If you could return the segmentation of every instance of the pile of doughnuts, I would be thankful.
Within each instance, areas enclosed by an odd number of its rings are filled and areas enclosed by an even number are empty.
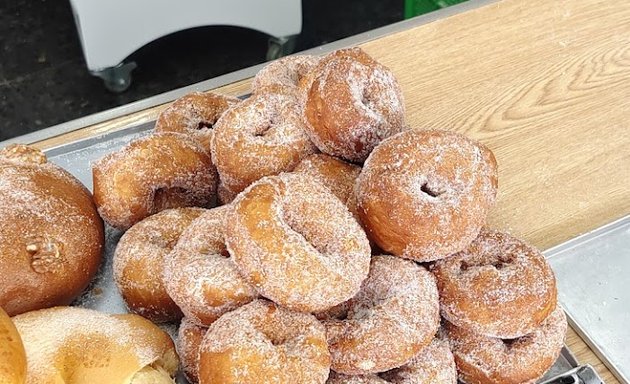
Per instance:
[[[563,310],[558,306],[554,274],[539,250],[508,234],[485,227],[487,215],[495,203],[498,185],[497,162],[490,148],[452,131],[411,129],[405,126],[403,92],[392,72],[358,48],[338,50],[322,57],[294,56],[272,62],[254,78],[252,95],[245,101],[213,93],[192,93],[169,105],[159,116],[154,132],[93,163],[94,209],[112,228],[124,231],[113,256],[113,275],[118,288],[133,315],[106,315],[83,309],[65,307],[31,312],[12,318],[24,342],[29,368],[26,379],[38,383],[37,375],[73,375],[92,382],[169,383],[179,362],[170,339],[152,323],[181,323],[175,343],[183,373],[191,383],[302,383],[306,384],[383,383],[492,384],[533,383],[549,369],[561,351],[567,326]],[[58,372],[46,363],[62,359],[72,372]],[[58,330],[42,341],[34,331],[37,327]],[[104,358],[117,376],[99,376]],[[5,192],[0,182],[0,203]],[[9,302],[0,295],[0,306]]]

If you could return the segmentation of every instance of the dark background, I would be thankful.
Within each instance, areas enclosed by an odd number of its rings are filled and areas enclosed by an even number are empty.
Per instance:
[[[114,94],[106,91],[101,80],[90,75],[86,69],[69,2],[65,0],[0,0],[0,141],[191,84],[265,61],[268,36],[255,31],[231,27],[208,27],[179,32],[156,41],[136,52],[129,58],[138,62],[138,67],[133,73],[133,84],[126,93]],[[303,0],[303,31],[298,40],[296,51],[303,50],[395,22],[403,19],[403,1],[353,0],[336,1],[326,0]],[[199,50],[201,40],[208,49]]]

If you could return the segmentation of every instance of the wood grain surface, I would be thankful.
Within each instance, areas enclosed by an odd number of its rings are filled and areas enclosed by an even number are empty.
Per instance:
[[[543,250],[630,213],[630,1],[572,0],[506,0],[363,44],[365,50],[393,70],[401,83],[405,93],[408,124],[414,128],[453,129],[480,140],[494,151],[500,167],[500,192],[498,202],[489,219],[490,226],[508,230]],[[38,146],[47,147],[154,119],[163,106],[151,109],[42,142]],[[607,383],[619,383],[578,336],[570,329],[567,342],[581,362],[593,364]],[[248,92],[249,80],[221,88],[222,92],[239,95]]]

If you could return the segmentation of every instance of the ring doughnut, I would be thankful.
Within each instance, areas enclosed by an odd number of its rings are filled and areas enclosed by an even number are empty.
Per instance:
[[[167,322],[179,320],[182,316],[181,311],[168,294],[164,285],[163,278],[164,260],[173,248],[182,233],[191,222],[206,210],[199,208],[178,208],[165,210],[144,219],[130,228],[121,238],[116,247],[113,260],[114,280],[126,303],[130,310],[155,322]]]
[[[304,123],[298,112],[298,105],[294,96],[275,93],[261,93],[253,96],[227,111],[215,126],[212,142],[212,155],[222,184],[232,192],[239,193],[249,185],[262,177],[292,170],[303,158],[317,151],[304,131]]]
[[[327,347],[324,327],[313,315],[291,311],[264,300],[257,300],[224,315],[210,326],[203,340],[200,351],[199,374],[201,384],[220,383],[254,383],[261,382],[281,384],[299,383],[304,384],[324,384],[328,376],[330,367],[330,355]]]
[[[192,92],[176,100],[159,114],[155,124],[155,132],[176,132],[186,134],[199,141],[203,148],[208,151],[210,150],[210,143],[214,125],[224,112],[230,107],[240,102],[240,99],[233,97],[210,92]]]
[[[507,339],[512,339],[530,333],[540,325],[556,307],[557,299],[557,291],[553,271],[541,253],[524,242],[499,231],[483,230],[476,240],[465,250],[448,258],[439,261],[434,264],[432,271],[436,277],[440,294],[442,316],[455,325],[483,335]]]
[[[380,374],[381,378],[385,379],[387,383],[398,384],[457,384],[457,380],[458,376],[454,358],[447,341],[436,338],[428,345],[424,348],[408,362],[403,366]]]
[[[439,328],[440,323],[438,293],[434,277],[425,268],[410,261],[391,256],[373,256],[369,275],[358,294],[344,305],[347,313],[339,319],[324,320],[332,359],[332,369],[337,372],[351,375],[383,372],[403,365],[430,343]]]
[[[104,244],[104,234],[103,223],[96,210],[90,192],[72,175],[58,166],[48,162],[45,155],[39,150],[22,145],[12,145],[0,151],[0,237],[0,306],[11,316],[32,310],[58,305],[67,305],[83,291],[97,272],[102,259],[101,255]]]
[[[350,198],[353,194],[354,184],[361,171],[361,167],[354,165],[324,154],[314,154],[305,158],[295,167],[294,172],[309,175],[315,178],[326,187],[345,204],[349,205]]]
[[[309,72],[313,70],[319,61],[319,57],[310,55],[295,55],[278,59],[270,63],[257,73],[252,82],[252,93],[256,94],[265,92],[270,89],[283,88],[291,91],[298,92],[300,82]]]
[[[497,166],[492,152],[481,144],[454,132],[408,130],[385,140],[374,150],[364,166],[355,186],[358,214],[370,238],[381,248],[388,253],[422,262],[437,260],[462,250],[473,241],[484,224],[489,208],[493,205],[497,188]]]
[[[198,325],[187,318],[183,318],[178,332],[177,345],[177,351],[180,358],[183,373],[188,381],[194,384],[199,383],[199,372],[198,368],[199,360],[199,352],[202,341],[207,331],[207,328]]]
[[[304,112],[306,123],[306,131],[313,142],[322,152],[353,162],[363,162],[380,141],[403,130],[404,120],[404,103],[401,88],[390,70],[372,59],[364,53],[357,53],[358,49],[334,55],[324,59],[315,69],[311,84],[307,91]]]
[[[188,318],[198,324],[207,326],[225,313],[241,306],[255,299],[258,295],[255,289],[240,276],[233,261],[227,251],[225,245],[225,218],[231,206],[222,206],[208,211],[200,216],[189,225],[180,237],[172,252],[165,258],[164,273],[164,278],[166,290]]]
[[[75,307],[56,307],[22,314],[13,318],[16,327],[22,338],[28,359],[27,370],[28,383],[56,383],[63,378],[72,378],[73,384],[107,384],[111,383],[132,384],[173,384],[173,378],[178,366],[178,360],[171,337],[149,321],[139,316],[130,314],[110,315],[87,309]]]
[[[314,179],[301,174],[283,174],[259,180],[238,196],[232,204],[233,208],[228,214],[226,224],[226,242],[228,249],[241,273],[262,295],[287,308],[305,312],[323,311],[347,300],[356,294],[369,271],[370,247],[364,232],[342,203],[333,194]]]
[[[20,336],[13,323],[4,310],[0,306],[0,357],[0,383],[7,384],[21,384],[25,383],[26,377],[27,362],[23,344]]]
[[[533,383],[542,376],[551,367],[558,357],[563,345],[567,329],[566,317],[562,309],[558,306],[544,322],[531,333],[519,338],[505,340],[481,335],[450,324],[446,326],[447,332],[461,381],[470,384],[504,384]]]
[[[134,141],[119,151],[110,154],[94,163],[92,168],[94,189],[94,198],[100,214],[113,227],[125,230],[146,217],[165,209],[191,206],[208,207],[215,201],[217,177],[209,153],[203,150],[197,142],[182,134],[168,132],[156,134]]]

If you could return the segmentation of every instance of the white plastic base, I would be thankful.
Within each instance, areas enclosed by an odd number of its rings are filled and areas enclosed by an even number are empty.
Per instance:
[[[137,49],[163,36],[179,31],[202,26],[217,25],[239,26],[260,31],[275,37],[281,37],[299,34],[302,27],[301,0],[227,0],[223,1],[199,0],[70,0],[88,68],[92,72],[98,72],[118,65]]]

